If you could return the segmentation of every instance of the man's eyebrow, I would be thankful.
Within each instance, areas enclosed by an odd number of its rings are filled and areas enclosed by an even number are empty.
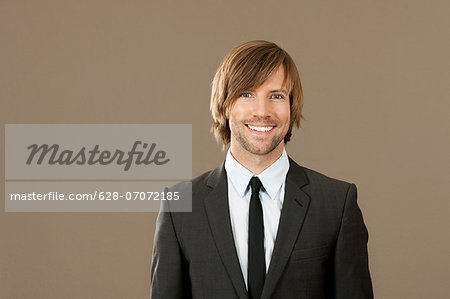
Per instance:
[[[287,95],[287,91],[284,89],[278,89],[274,90],[271,90],[270,93],[282,92],[283,93]]]

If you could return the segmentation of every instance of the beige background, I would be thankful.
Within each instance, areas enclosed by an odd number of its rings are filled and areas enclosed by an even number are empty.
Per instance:
[[[305,92],[305,120],[288,145],[288,152],[300,164],[357,184],[360,204],[370,233],[369,254],[376,298],[448,298],[450,261],[449,218],[449,132],[450,6],[448,1],[370,1],[364,0],[324,1],[139,1],[28,1],[0,0],[0,70],[1,132],[0,167],[4,169],[4,123],[189,123],[193,125],[193,176],[217,166],[224,156],[210,134],[209,97],[211,80],[222,57],[233,47],[247,40],[264,39],[276,42],[291,54],[299,67]],[[149,274],[155,215],[150,213],[4,213],[4,196],[2,196],[0,218],[0,298],[147,298],[149,293]]]

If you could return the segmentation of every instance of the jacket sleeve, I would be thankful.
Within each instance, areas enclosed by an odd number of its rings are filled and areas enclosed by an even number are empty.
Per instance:
[[[191,292],[189,274],[188,264],[181,250],[176,234],[173,222],[172,213],[160,211],[156,223],[151,273],[151,286],[150,291],[151,295],[151,299],[191,298]]]
[[[368,264],[368,254],[367,250],[368,234],[361,212],[357,204],[357,190],[355,185],[352,183],[347,191],[342,218],[335,251],[335,297],[338,299],[369,299],[373,298],[373,293],[371,279]]]

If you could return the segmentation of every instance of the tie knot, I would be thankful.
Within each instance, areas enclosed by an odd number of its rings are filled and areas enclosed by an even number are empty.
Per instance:
[[[255,176],[251,178],[250,183],[252,191],[252,193],[259,193],[260,187],[261,189],[262,184],[259,178]]]

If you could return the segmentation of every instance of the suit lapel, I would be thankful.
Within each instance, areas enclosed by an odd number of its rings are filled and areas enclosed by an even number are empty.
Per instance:
[[[229,213],[227,178],[223,162],[219,167],[214,170],[209,177],[207,183],[209,187],[213,188],[211,192],[205,197],[204,202],[208,220],[217,248],[223,263],[235,288],[236,291],[240,298],[248,298],[244,280],[240,266],[234,242]]]
[[[302,226],[307,212],[310,200],[309,196],[300,189],[304,185],[309,182],[302,168],[289,158],[290,168],[286,178],[285,191],[285,196],[281,213],[278,230],[273,252],[262,295],[262,299],[270,298],[284,270]]]

